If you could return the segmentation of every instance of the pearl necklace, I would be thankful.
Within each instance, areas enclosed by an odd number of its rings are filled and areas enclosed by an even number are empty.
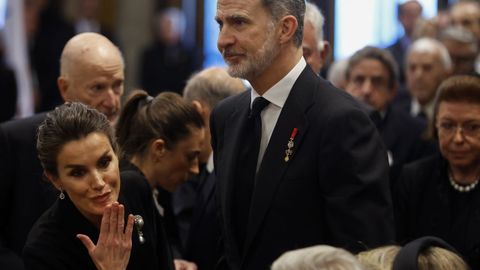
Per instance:
[[[453,178],[453,177],[450,172],[449,175],[449,180],[452,187],[456,190],[463,193],[465,192],[469,192],[475,188],[479,182],[480,179],[477,178],[474,182],[470,184],[465,186],[457,184]]]

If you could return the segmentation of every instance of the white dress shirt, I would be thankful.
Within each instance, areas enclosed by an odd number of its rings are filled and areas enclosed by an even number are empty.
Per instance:
[[[262,97],[270,102],[261,113],[262,127],[262,134],[258,158],[257,161],[257,172],[259,168],[270,139],[279,117],[285,103],[294,84],[306,66],[306,62],[303,57],[302,57],[292,70],[284,77],[264,93]],[[255,98],[260,96],[252,86],[250,109]]]

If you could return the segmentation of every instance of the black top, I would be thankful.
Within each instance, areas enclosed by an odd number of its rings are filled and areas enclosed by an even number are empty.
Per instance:
[[[40,218],[32,228],[23,251],[24,262],[27,269],[97,269],[88,254],[87,250],[76,235],[80,233],[89,236],[94,243],[98,241],[99,230],[82,215],[73,204],[67,195],[64,200],[57,200]],[[132,251],[127,269],[173,269],[171,257],[166,256],[164,246],[168,246],[161,231],[162,227],[155,212],[148,184],[129,177],[122,177],[121,188],[118,201],[124,205],[126,214],[142,215],[145,224],[142,229],[146,242],[142,244],[139,243],[138,231],[134,228],[132,236]]]
[[[448,163],[441,155],[437,154],[405,166],[399,179],[394,198],[397,239],[401,244],[423,236],[429,235],[439,237],[451,244],[466,260],[473,269],[480,269],[480,186],[476,186],[472,191],[463,193],[456,191],[450,184],[448,178]]]

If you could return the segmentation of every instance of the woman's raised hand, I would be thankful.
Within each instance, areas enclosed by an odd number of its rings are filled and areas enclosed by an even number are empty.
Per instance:
[[[79,234],[77,236],[82,242],[87,249],[89,254],[98,270],[125,270],[129,261],[132,245],[132,235],[134,219],[133,215],[129,215],[126,227],[124,225],[124,206],[116,202],[111,205],[106,207],[102,218],[99,237],[96,246],[87,235]]]

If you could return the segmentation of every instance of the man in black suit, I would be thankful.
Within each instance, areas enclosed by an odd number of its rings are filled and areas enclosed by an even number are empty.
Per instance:
[[[452,61],[447,49],[442,43],[437,40],[430,38],[420,38],[413,43],[407,52],[406,59],[406,91],[400,92],[397,95],[394,102],[396,106],[415,117],[419,118],[428,123],[432,121],[434,112],[434,102],[437,90],[442,81],[449,77],[452,71]]]
[[[405,33],[400,37],[391,45],[387,48],[392,54],[395,60],[400,68],[399,79],[402,86],[405,79],[404,71],[405,63],[405,56],[408,49],[413,41],[413,34],[415,26],[416,21],[421,18],[423,9],[421,4],[416,0],[408,0],[403,3],[399,4],[398,3],[397,12],[398,19],[402,26]]]
[[[426,128],[425,122],[418,119],[414,118],[404,111],[393,107],[391,103],[398,89],[398,68],[392,55],[386,50],[374,47],[368,46],[356,52],[350,57],[347,69],[347,82],[346,91],[355,97],[369,105],[374,109],[379,112],[380,120],[375,123],[386,147],[389,155],[390,175],[390,180],[392,184],[397,179],[401,169],[405,163],[412,162],[424,155],[428,148],[427,142],[422,139],[422,135]]]
[[[230,269],[268,269],[273,261],[285,251],[317,244],[328,244],[345,248],[353,252],[389,243],[394,237],[392,206],[389,190],[387,154],[373,124],[357,102],[348,94],[335,88],[315,74],[307,65],[302,56],[303,17],[306,3],[302,0],[218,0],[216,19],[220,27],[218,47],[227,63],[230,75],[247,79],[253,89],[224,100],[212,112],[211,127],[215,174],[220,205],[223,236],[225,244],[225,261]]]
[[[23,263],[20,257],[27,235],[34,222],[55,200],[57,193],[50,184],[42,180],[43,172],[36,154],[36,129],[45,118],[45,114],[39,114],[28,118],[6,122],[0,126],[0,269],[24,269]],[[124,69],[123,59],[119,50],[107,39],[99,34],[85,33],[76,36],[69,40],[62,53],[60,75],[57,82],[62,98],[66,101],[80,101],[104,113],[113,122],[117,117],[120,107],[120,98],[123,93]]]

